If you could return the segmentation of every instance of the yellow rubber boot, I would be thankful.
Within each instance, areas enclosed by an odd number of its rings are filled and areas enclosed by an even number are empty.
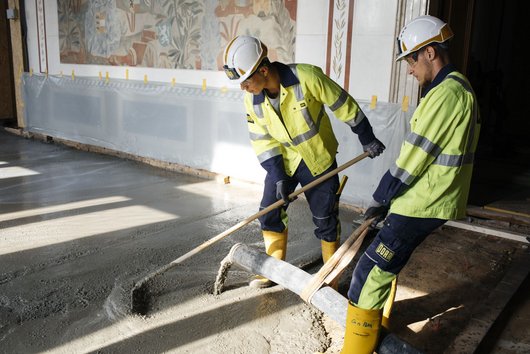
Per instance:
[[[395,298],[396,294],[397,286],[397,276],[392,282],[391,286],[391,290],[388,298],[384,306],[383,311],[382,326],[389,330],[390,322],[390,317]]]
[[[340,239],[339,241],[338,237],[336,241],[329,242],[324,240],[321,240],[321,244],[322,254],[323,263],[325,263],[329,260],[339,247],[340,245]],[[338,289],[338,278],[332,281],[332,283],[328,285],[337,291]]]
[[[349,302],[347,313],[346,325],[343,348],[340,353],[343,354],[371,354],[375,351],[378,341],[382,318],[382,310],[367,310],[359,308],[350,303]]]
[[[277,259],[285,260],[286,255],[286,251],[288,232],[286,228],[284,231],[280,233],[271,231],[263,231],[263,235],[265,246],[266,254]],[[268,279],[258,275],[257,275],[249,282],[249,286],[256,288],[266,288],[275,284]]]

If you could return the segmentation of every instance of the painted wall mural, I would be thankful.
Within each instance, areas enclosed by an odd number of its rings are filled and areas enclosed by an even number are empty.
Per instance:
[[[60,57],[61,63],[152,67],[203,70],[219,70],[222,66],[222,52],[228,41],[237,35],[252,35],[261,39],[268,46],[270,59],[289,63],[293,62],[295,57],[296,19],[297,0],[206,0],[202,1],[182,0],[58,0],[58,10]]]

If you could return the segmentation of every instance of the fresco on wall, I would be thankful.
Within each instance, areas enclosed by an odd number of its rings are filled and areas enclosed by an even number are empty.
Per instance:
[[[297,0],[206,0],[202,1],[182,0],[58,0],[58,14],[60,53],[61,63],[76,64],[88,64],[188,69],[217,70],[222,67],[222,52],[228,41],[237,35],[252,35],[261,39],[269,47],[269,58],[288,63],[294,62],[294,56]]]

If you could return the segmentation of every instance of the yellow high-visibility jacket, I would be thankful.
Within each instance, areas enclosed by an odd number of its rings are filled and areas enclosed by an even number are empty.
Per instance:
[[[253,95],[249,93],[245,96],[245,106],[247,113],[247,119],[251,142],[260,164],[274,157],[282,155],[285,172],[288,176],[292,176],[302,159],[315,177],[331,166],[337,153],[338,143],[332,129],[330,120],[324,109],[324,105],[328,106],[337,118],[346,123],[354,130],[363,120],[367,128],[358,133],[362,143],[361,134],[363,139],[369,142],[375,138],[368,121],[356,102],[347,92],[331,79],[325,75],[319,67],[306,64],[295,64],[287,65],[276,62],[271,64],[279,70],[281,83],[279,92],[281,117],[276,112],[266,95]]]
[[[480,129],[480,118],[476,98],[467,79],[452,67],[445,67],[446,74],[442,81],[428,92],[417,107],[411,119],[411,131],[404,142],[395,164],[383,178],[373,198],[386,204],[389,195],[382,186],[391,179],[399,180],[401,192],[391,201],[389,212],[407,216],[428,218],[453,219],[464,218],[471,181],[474,155],[478,141]]]

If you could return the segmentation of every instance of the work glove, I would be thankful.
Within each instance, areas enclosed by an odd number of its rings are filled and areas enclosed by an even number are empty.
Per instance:
[[[389,208],[389,206],[387,205],[382,204],[372,199],[372,200],[368,206],[364,214],[364,219],[367,220],[373,218],[374,218],[373,222],[371,223],[371,227],[374,228],[378,225],[377,224],[386,218]]]
[[[381,154],[385,149],[385,147],[383,143],[376,138],[373,141],[365,145],[363,145],[363,151],[365,152],[369,152],[370,158],[373,158]]]
[[[292,200],[289,199],[288,182],[287,180],[281,180],[277,182],[276,183],[276,197],[278,200],[283,199],[283,200],[285,204],[283,205],[287,206]]]

